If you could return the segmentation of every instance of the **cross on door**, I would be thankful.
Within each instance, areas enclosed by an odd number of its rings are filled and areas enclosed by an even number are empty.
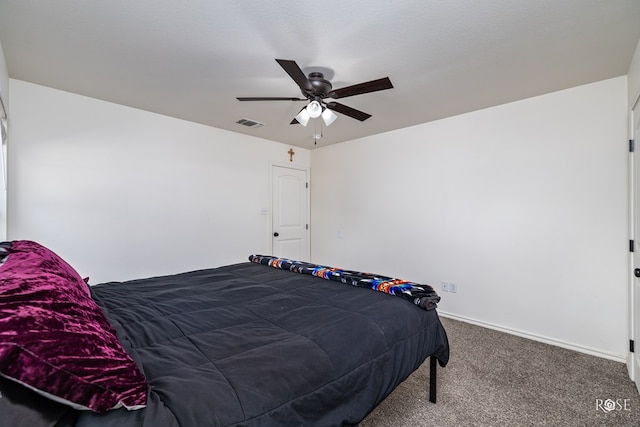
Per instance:
[[[290,156],[290,162],[294,161],[293,160],[293,156],[295,153],[291,147],[289,151],[288,152],[288,153]]]

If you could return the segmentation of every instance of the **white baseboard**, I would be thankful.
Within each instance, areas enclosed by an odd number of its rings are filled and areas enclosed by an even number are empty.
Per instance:
[[[613,354],[590,348],[569,343],[550,338],[497,325],[445,312],[438,310],[438,314],[442,317],[448,318],[476,325],[525,338],[551,345],[607,359],[623,363],[627,363],[627,355]]]

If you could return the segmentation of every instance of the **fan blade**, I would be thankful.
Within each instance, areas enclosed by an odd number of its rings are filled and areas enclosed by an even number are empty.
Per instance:
[[[313,92],[313,88],[307,77],[305,75],[295,61],[289,60],[276,59],[280,66],[284,69],[300,88],[304,92]]]
[[[335,99],[383,90],[394,88],[389,78],[385,77],[380,79],[370,81],[334,90],[329,93],[326,97]]]
[[[364,121],[371,117],[371,115],[355,109],[339,103],[335,102],[326,103],[326,107],[332,110],[343,114],[358,120],[360,121]]]
[[[288,97],[237,97],[236,99],[240,101],[308,101],[307,99]]]

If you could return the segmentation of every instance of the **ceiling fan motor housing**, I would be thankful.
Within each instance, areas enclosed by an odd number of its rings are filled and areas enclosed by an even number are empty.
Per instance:
[[[325,79],[323,73],[319,72],[311,72],[308,77],[310,83],[314,90],[314,93],[310,93],[308,94],[303,92],[304,95],[308,97],[311,96],[310,100],[311,99],[316,97],[320,97],[322,99],[326,98],[328,94],[332,89],[332,85],[329,81]]]

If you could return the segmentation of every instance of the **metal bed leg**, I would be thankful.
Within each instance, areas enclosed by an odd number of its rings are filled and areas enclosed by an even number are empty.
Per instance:
[[[430,370],[429,393],[429,401],[436,404],[436,381],[437,365],[437,361],[436,357],[432,356],[430,358]]]

